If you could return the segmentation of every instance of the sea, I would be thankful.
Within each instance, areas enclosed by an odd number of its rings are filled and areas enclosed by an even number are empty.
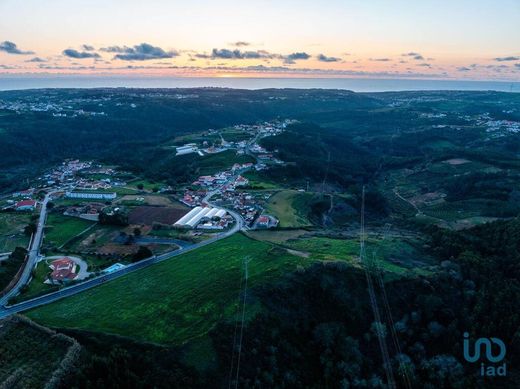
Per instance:
[[[520,92],[520,82],[488,81],[413,79],[367,78],[269,78],[215,77],[211,78],[150,76],[88,76],[66,75],[50,76],[0,75],[0,91],[48,88],[187,88],[210,87],[242,89],[256,90],[269,88],[324,89],[332,89],[351,90],[357,92],[410,91],[441,90],[481,91],[486,90],[506,92]]]

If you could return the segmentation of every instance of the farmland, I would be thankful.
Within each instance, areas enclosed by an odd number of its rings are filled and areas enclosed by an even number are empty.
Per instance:
[[[40,323],[55,327],[69,327],[117,334],[157,343],[178,344],[203,336],[221,320],[231,318],[236,308],[237,298],[243,272],[243,260],[248,255],[251,259],[249,270],[251,287],[272,281],[285,272],[295,270],[298,265],[305,266],[311,262],[307,259],[280,251],[270,244],[251,240],[240,234],[153,266],[136,273],[128,275],[92,290],[29,312],[29,316]],[[96,316],[89,315],[88,312],[97,312]]]
[[[186,207],[164,207],[144,206],[140,206],[131,210],[129,217],[129,224],[152,225],[154,222],[159,223],[172,225],[190,210]]]

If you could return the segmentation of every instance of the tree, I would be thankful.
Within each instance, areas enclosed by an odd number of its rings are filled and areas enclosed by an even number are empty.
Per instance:
[[[152,252],[148,247],[144,246],[139,246],[139,248],[137,252],[134,255],[132,259],[132,262],[137,262],[150,257],[154,254]]]
[[[141,235],[141,229],[137,227],[135,228],[134,228],[133,232],[136,237],[142,236]]]
[[[10,254],[9,259],[12,260],[23,261],[25,258],[27,254],[27,250],[25,248],[21,247],[16,247],[14,251]]]
[[[30,236],[33,234],[37,231],[37,228],[35,223],[29,223],[28,225],[24,227],[24,233],[26,236]]]
[[[107,225],[128,226],[128,215],[125,209],[121,209],[113,210],[111,208],[103,209],[99,216],[99,223],[103,225]]]
[[[143,190],[144,189],[144,185],[141,183],[140,182],[137,186],[137,187],[139,190]]]

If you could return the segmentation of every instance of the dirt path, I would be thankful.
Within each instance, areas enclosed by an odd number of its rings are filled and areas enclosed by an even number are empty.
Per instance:
[[[401,195],[399,193],[395,187],[393,190],[393,192],[397,197],[411,205],[416,211],[416,216],[424,215],[423,214],[423,213],[414,203],[409,200],[408,200]]]

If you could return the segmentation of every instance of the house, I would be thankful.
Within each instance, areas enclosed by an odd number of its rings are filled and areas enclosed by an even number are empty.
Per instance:
[[[27,198],[31,197],[34,193],[35,190],[31,188],[26,190],[20,191],[13,193],[13,197],[18,197]]]
[[[17,202],[15,206],[16,211],[32,211],[35,209],[37,202],[34,200],[24,200]]]
[[[75,262],[71,259],[67,257],[63,257],[53,261],[49,266],[51,268],[52,272],[50,276],[52,283],[57,282],[70,281],[75,279],[78,275],[78,267]]]
[[[235,181],[235,186],[244,186],[248,185],[249,182],[248,179],[241,176],[238,176]]]
[[[269,225],[269,221],[270,221],[269,217],[263,215],[258,218],[257,223],[259,227],[268,227]]]

